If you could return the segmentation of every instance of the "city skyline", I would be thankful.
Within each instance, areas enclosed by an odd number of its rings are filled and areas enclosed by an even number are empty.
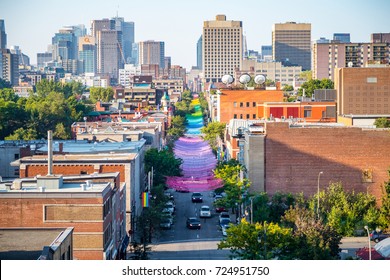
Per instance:
[[[0,4],[0,19],[4,19],[7,38],[7,47],[18,45],[23,53],[29,56],[32,64],[36,64],[37,54],[46,51],[51,39],[58,30],[65,26],[84,24],[90,34],[90,22],[95,19],[112,18],[118,15],[128,21],[135,23],[135,42],[150,40],[161,41],[165,42],[165,55],[172,57],[172,64],[184,66],[188,71],[191,66],[196,66],[196,45],[202,31],[204,21],[214,20],[216,15],[221,14],[226,15],[227,20],[242,21],[243,25],[243,33],[246,37],[248,49],[261,51],[261,45],[271,45],[273,24],[293,21],[299,23],[311,23],[312,29],[312,41],[324,37],[332,39],[334,33],[351,33],[351,42],[370,42],[370,33],[389,33],[390,22],[386,14],[390,7],[390,2],[383,0],[376,0],[369,3],[361,0],[355,1],[341,1],[329,0],[326,5],[300,0],[290,2],[283,0],[270,3],[263,1],[249,0],[239,6],[236,1],[224,1],[220,0],[210,1],[203,0],[195,1],[179,1],[175,0],[159,1],[151,0],[142,2],[117,0],[112,2],[99,0],[95,1],[67,1],[65,5],[60,8],[47,0],[10,2],[10,0],[3,0]]]

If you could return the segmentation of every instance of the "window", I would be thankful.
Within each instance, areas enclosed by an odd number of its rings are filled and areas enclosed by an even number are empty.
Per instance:
[[[253,114],[253,119],[256,119],[256,114]]]
[[[240,114],[240,119],[243,119],[243,114]]]
[[[233,107],[237,107],[237,102],[233,102]]]
[[[243,107],[243,102],[240,102],[240,107]]]
[[[14,159],[17,160],[19,159],[20,155],[18,154],[14,154]]]
[[[256,102],[253,102],[252,106],[253,104],[253,107],[256,107]]]
[[[249,119],[250,118],[250,114],[246,114],[246,118]]]
[[[237,119],[237,114],[234,114],[234,119]]]
[[[250,102],[246,102],[246,107],[250,107]]]

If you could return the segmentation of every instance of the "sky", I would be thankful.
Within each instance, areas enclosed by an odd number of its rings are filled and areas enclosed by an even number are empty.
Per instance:
[[[202,33],[203,21],[214,20],[216,15],[225,14],[228,20],[242,21],[244,34],[246,35],[248,49],[260,51],[262,45],[271,45],[272,31],[273,24],[293,21],[299,23],[311,23],[312,29],[312,41],[321,37],[332,39],[334,33],[351,33],[351,42],[370,42],[370,33],[390,33],[390,0],[329,0],[325,1],[305,0],[247,0],[243,1],[233,0],[95,0],[33,0],[0,0],[0,19],[4,19],[7,36],[7,46],[19,46],[23,53],[29,56],[32,64],[36,64],[36,53],[45,52],[55,33],[64,26],[84,24],[89,32],[91,20],[96,19],[111,18],[117,15],[135,23],[135,41],[155,40],[165,42],[165,55],[171,57],[173,65],[180,65],[188,69],[196,65],[196,44]]]

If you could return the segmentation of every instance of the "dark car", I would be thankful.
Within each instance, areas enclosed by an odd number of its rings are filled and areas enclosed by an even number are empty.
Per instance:
[[[375,231],[375,230],[371,232],[370,237],[371,240],[376,242],[376,243],[380,241],[389,237],[390,237],[390,234],[385,234],[381,232],[383,231]]]
[[[226,208],[222,206],[217,206],[216,205],[215,210],[217,213],[226,212],[228,211],[227,208]]]
[[[189,218],[188,218],[186,223],[187,227],[187,228],[192,229],[200,229],[201,227],[201,225],[200,220],[195,217],[191,217]]]
[[[168,218],[163,218],[160,223],[160,228],[163,229],[171,229],[172,224],[170,219]]]
[[[194,192],[192,195],[191,200],[192,198],[192,202],[196,203],[199,202],[203,202],[203,196],[202,194],[198,192]]]

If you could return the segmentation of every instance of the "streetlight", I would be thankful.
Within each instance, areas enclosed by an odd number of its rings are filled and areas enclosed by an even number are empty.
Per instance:
[[[322,173],[323,175],[323,173],[321,170],[318,175],[317,191],[317,217],[319,220],[319,205],[320,201],[319,194],[320,189],[319,187],[320,177]]]
[[[364,229],[366,229],[368,237],[369,251],[369,260],[373,259],[371,257],[371,243],[369,229],[367,225],[366,226],[365,224]]]

